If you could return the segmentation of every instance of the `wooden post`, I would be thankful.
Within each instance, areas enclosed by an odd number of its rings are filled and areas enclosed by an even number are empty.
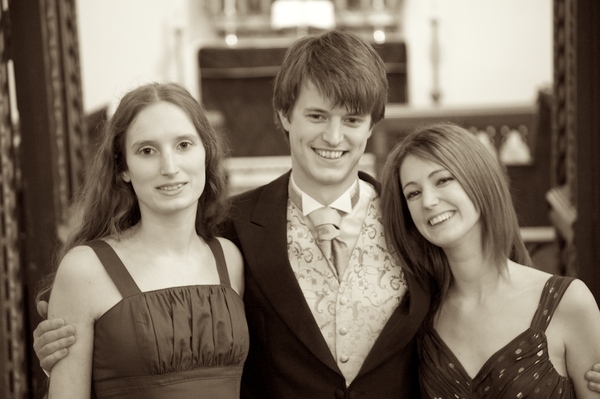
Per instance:
[[[600,31],[596,28],[600,22],[600,3],[596,0],[554,0],[554,92],[556,103],[554,114],[552,179],[553,189],[548,192],[552,209],[550,214],[561,235],[559,242],[564,273],[582,279],[594,293],[596,300],[600,302],[600,201],[600,161],[598,155],[600,151],[600,118],[596,109],[600,99],[600,79],[597,73],[600,67]]]
[[[25,307],[28,325],[24,340],[29,350],[29,367],[32,397],[42,397],[45,390],[46,379],[32,350],[32,332],[40,320],[35,309],[34,297],[41,277],[46,275],[53,263],[53,258],[57,245],[57,229],[65,217],[73,191],[79,183],[84,156],[85,142],[77,34],[75,0],[12,0],[10,4],[12,33],[12,58],[14,63],[17,104],[20,116],[20,140],[19,157],[21,161],[22,191],[22,242],[23,276],[25,288]]]
[[[578,275],[590,288],[594,294],[597,302],[600,303],[600,156],[600,116],[598,112],[598,104],[600,104],[600,78],[597,73],[600,69],[600,11],[600,2],[596,0],[578,0],[576,10],[576,22],[575,26],[577,39],[575,44],[576,60],[576,158],[574,163],[576,170],[576,196],[577,218],[574,228],[574,242]]]

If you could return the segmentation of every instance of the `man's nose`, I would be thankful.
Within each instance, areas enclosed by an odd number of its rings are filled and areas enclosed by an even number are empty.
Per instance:
[[[328,144],[332,146],[336,146],[341,143],[344,139],[343,128],[341,121],[331,120],[327,125],[324,133],[323,134],[323,138]]]

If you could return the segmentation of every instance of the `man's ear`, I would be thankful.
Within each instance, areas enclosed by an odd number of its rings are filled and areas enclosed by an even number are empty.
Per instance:
[[[125,171],[121,173],[121,177],[124,182],[129,183],[131,182],[131,179],[128,172],[126,171]]]
[[[278,116],[280,120],[280,122],[285,131],[289,131],[290,129],[290,122],[287,116],[286,117],[282,110],[278,111]]]

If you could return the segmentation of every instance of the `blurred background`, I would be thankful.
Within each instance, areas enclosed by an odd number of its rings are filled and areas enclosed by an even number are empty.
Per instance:
[[[211,122],[226,138],[231,151],[227,163],[230,195],[270,181],[290,168],[289,149],[282,133],[276,129],[271,104],[271,85],[287,47],[300,36],[333,28],[355,32],[371,42],[386,64],[390,86],[386,118],[376,126],[360,168],[377,176],[392,145],[410,128],[423,121],[452,121],[470,129],[507,168],[522,231],[537,268],[582,279],[600,299],[600,160],[600,122],[597,110],[600,106],[600,3],[596,0],[103,0],[0,0],[0,211],[1,215],[0,300],[0,398],[39,398],[44,394],[46,379],[32,350],[32,331],[40,320],[33,300],[39,279],[53,266],[53,254],[69,221],[69,203],[80,182],[103,123],[126,91],[149,81],[174,81],[185,85],[208,109]]]

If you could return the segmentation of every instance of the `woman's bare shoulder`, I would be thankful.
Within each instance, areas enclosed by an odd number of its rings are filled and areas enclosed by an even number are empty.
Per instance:
[[[88,246],[83,245],[75,247],[68,251],[59,264],[52,289],[49,306],[49,312],[57,311],[61,314],[65,312],[86,312],[92,316],[101,314],[106,306],[105,302],[114,294],[114,285],[93,249]],[[65,307],[69,304],[70,308]]]
[[[69,250],[65,255],[58,266],[57,275],[57,280],[60,276],[67,279],[72,279],[76,281],[81,280],[88,280],[103,270],[103,266],[92,248],[86,245],[79,245]]]
[[[558,308],[557,309],[558,317],[562,316],[579,318],[584,314],[594,314],[598,313],[598,306],[594,296],[587,285],[582,280],[575,278],[566,290]]]

